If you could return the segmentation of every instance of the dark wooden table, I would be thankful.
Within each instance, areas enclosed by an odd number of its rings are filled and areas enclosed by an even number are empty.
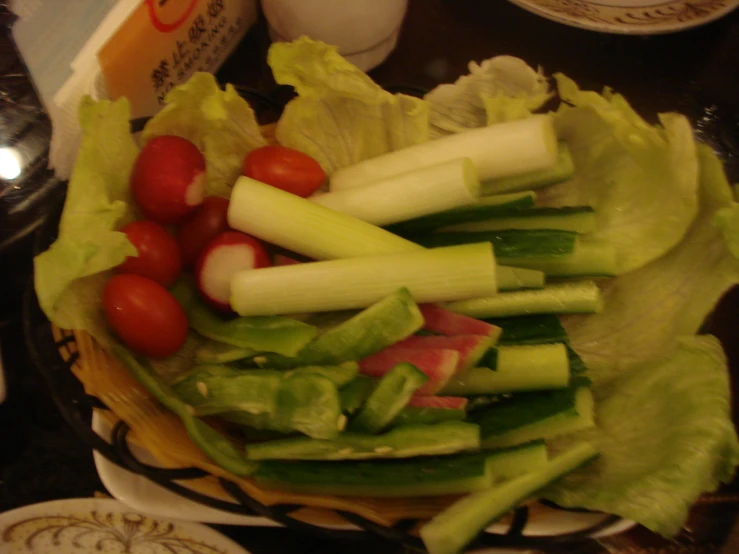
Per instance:
[[[431,88],[440,82],[450,82],[467,72],[467,63],[502,54],[519,56],[534,66],[540,65],[547,73],[564,72],[584,87],[600,90],[605,84],[624,94],[638,111],[651,120],[660,111],[681,111],[693,121],[700,135],[724,156],[731,179],[739,182],[739,10],[712,23],[676,33],[650,36],[623,36],[578,29],[541,18],[502,0],[410,0],[409,10],[396,51],[370,75],[381,84],[405,84]],[[104,490],[95,473],[88,448],[73,436],[54,408],[40,379],[34,374],[19,342],[19,305],[11,300],[2,310],[2,336],[10,377],[12,398],[0,411],[0,510],[46,499],[88,495]],[[732,534],[739,511],[739,486],[735,483],[699,500],[684,531],[674,541],[666,541],[639,527],[618,537],[560,548],[558,552],[629,554],[739,553],[739,537]],[[218,527],[254,553],[395,553],[402,549],[364,534],[354,541],[330,541],[304,536],[279,528]],[[269,40],[264,22],[257,24],[218,73],[221,80],[264,90],[272,89],[274,82],[265,61]],[[734,290],[724,299],[706,328],[720,337],[729,355],[733,375],[739,375],[739,290]],[[30,271],[28,242],[0,254],[1,272],[16,275],[8,286],[18,291]],[[8,72],[17,71],[17,66],[0,64]],[[734,378],[736,396],[739,380]]]

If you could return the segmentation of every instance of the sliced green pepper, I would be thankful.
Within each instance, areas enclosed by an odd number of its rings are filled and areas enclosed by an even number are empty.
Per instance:
[[[134,355],[124,348],[115,345],[113,352],[120,359],[132,375],[139,382],[158,400],[181,419],[188,434],[196,445],[213,461],[228,471],[237,475],[249,475],[257,469],[258,465],[253,462],[246,460],[240,450],[229,440],[217,431],[213,429],[200,419],[192,415],[187,404],[178,398],[171,388],[155,374],[148,361],[140,361]]]
[[[377,385],[357,414],[350,422],[349,430],[370,433],[376,433],[387,427],[394,418],[407,404],[413,393],[428,381],[428,376],[411,364],[405,362],[396,365],[386,374],[382,377]]]
[[[381,350],[409,336],[422,327],[424,322],[421,312],[407,289],[403,288],[379,301],[361,312],[329,329],[311,342],[294,358],[272,354],[258,356],[254,359],[260,367],[277,368],[289,368],[313,365],[333,365],[348,361],[361,359]]]
[[[222,318],[200,303],[195,303],[190,308],[188,312],[190,326],[197,332],[205,337],[234,346],[252,349],[256,351],[276,353],[287,357],[294,356],[317,335],[317,331],[315,327],[294,319],[278,316],[263,316],[239,317],[228,320]]]
[[[184,402],[192,406],[198,415],[226,414],[226,418],[230,421],[254,428],[287,433],[298,431],[315,438],[331,438],[337,435],[343,425],[337,382],[341,384],[358,371],[355,363],[337,367],[319,367],[300,368],[292,371],[266,370],[239,370],[224,366],[200,366],[172,386],[174,391]]]

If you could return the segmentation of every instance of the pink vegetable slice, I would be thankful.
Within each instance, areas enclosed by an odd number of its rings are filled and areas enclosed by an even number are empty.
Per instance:
[[[437,304],[423,304],[419,306],[424,318],[424,329],[439,334],[448,336],[463,335],[481,335],[491,337],[496,343],[502,332],[502,329],[495,325],[467,316],[450,311]]]
[[[425,336],[413,335],[389,347],[389,349],[405,349],[409,348],[418,349],[449,349],[458,351],[460,355],[457,368],[457,373],[476,366],[483,356],[495,344],[495,339],[489,336],[475,335],[435,336],[431,335]]]
[[[416,393],[420,395],[432,395],[442,389],[456,372],[459,358],[459,354],[456,350],[442,349],[427,349],[395,348],[391,347],[358,361],[360,372],[369,376],[377,378],[382,377],[396,365],[403,362],[411,363],[430,378]]]

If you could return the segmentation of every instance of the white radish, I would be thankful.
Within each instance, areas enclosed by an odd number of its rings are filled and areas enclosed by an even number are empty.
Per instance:
[[[271,265],[270,257],[259,240],[238,231],[225,231],[209,241],[202,251],[196,263],[195,274],[198,288],[204,300],[212,307],[225,312],[230,312],[231,280],[234,274],[242,271],[267,267]]]
[[[163,225],[177,224],[196,207],[202,203],[204,197],[206,181],[205,161],[203,155],[193,143],[181,137],[170,135],[162,135],[152,139],[143,147],[136,160],[131,174],[130,183],[133,198],[147,218]]]

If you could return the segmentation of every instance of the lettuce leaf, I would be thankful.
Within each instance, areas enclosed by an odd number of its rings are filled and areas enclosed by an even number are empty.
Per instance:
[[[575,83],[563,75],[556,75],[561,97],[565,102],[557,112],[555,120],[558,134],[568,144],[577,173],[572,180],[541,190],[537,202],[547,206],[590,205],[595,209],[598,226],[591,238],[612,243],[616,251],[618,274],[637,269],[658,258],[682,239],[697,213],[698,179],[698,161],[691,124],[683,115],[671,113],[659,115],[661,126],[651,126],[632,109],[623,97],[607,90],[601,95],[591,91],[580,91]]]
[[[57,239],[47,251],[37,256],[34,261],[34,273],[35,287],[41,308],[52,322],[63,328],[86,330],[105,341],[105,326],[100,309],[99,295],[107,278],[106,271],[118,265],[129,255],[136,255],[136,250],[123,233],[115,230],[134,217],[129,194],[129,176],[139,150],[129,130],[130,108],[127,100],[95,102],[87,96],[81,103],[79,113],[82,135],[77,160],[70,179]]]
[[[666,255],[638,270],[602,283],[604,307],[601,313],[588,316],[568,316],[561,318],[573,347],[591,368],[591,379],[601,381],[650,360],[670,355],[676,347],[680,336],[695,334],[722,295],[739,281],[739,205],[733,201],[732,192],[720,161],[707,145],[699,145],[701,176],[700,212],[684,239]]]
[[[702,492],[715,490],[721,482],[729,482],[739,461],[739,444],[731,418],[730,386],[725,357],[719,341],[710,335],[680,338],[677,348],[671,357],[647,365],[627,374],[596,390],[596,417],[599,428],[575,436],[568,440],[589,440],[602,454],[596,461],[568,476],[545,492],[545,497],[563,506],[580,507],[617,514],[636,521],[650,529],[667,537],[676,535],[687,517],[690,506]]]
[[[337,169],[392,151],[423,142],[428,140],[428,106],[423,100],[405,95],[387,93],[363,72],[339,55],[334,47],[303,37],[291,43],[274,43],[269,49],[268,62],[278,83],[294,86],[298,96],[288,103],[277,125],[276,136],[279,143],[313,156],[328,174]]]
[[[430,105],[429,122],[431,139],[473,128],[526,117],[539,108],[552,96],[546,78],[540,71],[536,71],[519,58],[511,56],[498,56],[485,60],[480,65],[472,61],[469,65],[469,74],[461,77],[453,84],[441,84],[423,97]]]
[[[244,156],[250,151],[267,144],[251,107],[229,83],[223,91],[210,73],[197,72],[187,82],[172,89],[165,98],[165,107],[147,122],[142,134],[143,143],[158,135],[175,135],[188,139],[200,149],[206,159],[207,193],[227,197],[237,177],[241,174]]]

